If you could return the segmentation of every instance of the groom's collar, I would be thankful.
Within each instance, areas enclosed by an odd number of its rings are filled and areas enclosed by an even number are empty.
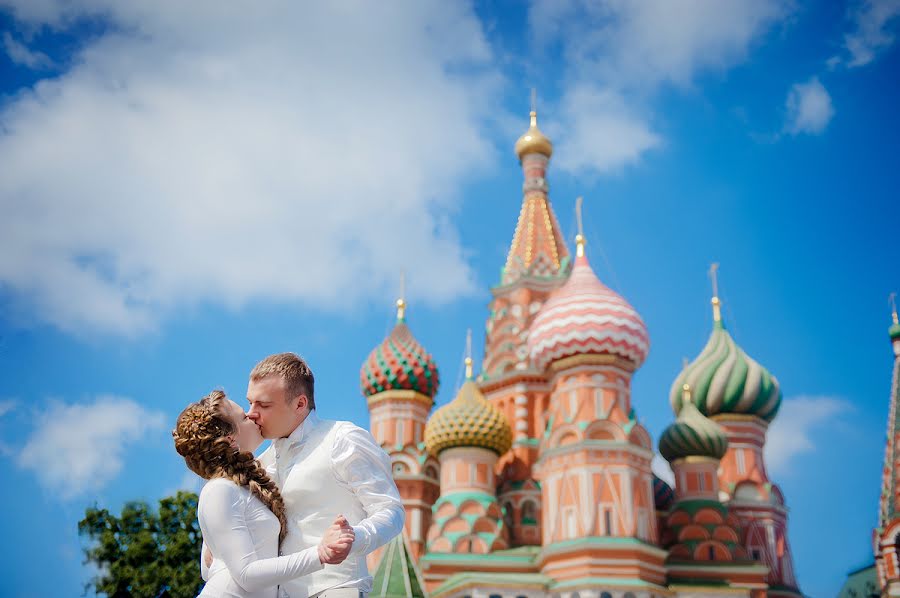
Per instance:
[[[294,430],[285,440],[284,444],[290,446],[298,444],[302,442],[306,435],[318,425],[319,421],[315,410],[311,410],[308,415]]]

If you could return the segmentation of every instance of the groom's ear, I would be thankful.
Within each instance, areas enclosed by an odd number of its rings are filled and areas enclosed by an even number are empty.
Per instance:
[[[307,396],[304,394],[302,394],[297,396],[297,409],[301,411],[308,407],[309,402]]]

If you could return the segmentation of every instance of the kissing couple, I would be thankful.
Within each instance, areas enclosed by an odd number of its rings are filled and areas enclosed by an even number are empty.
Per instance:
[[[305,361],[294,353],[281,353],[264,358],[251,372],[247,394],[248,412],[217,390],[182,411],[173,432],[176,449],[193,472],[208,481],[200,492],[197,515],[204,542],[200,564],[206,584],[199,596],[209,598],[363,598],[371,591],[372,581],[364,557],[402,531],[405,514],[391,471],[391,461],[369,432],[347,421],[320,420],[315,412],[314,375]],[[257,460],[253,454],[265,438],[273,441]]]

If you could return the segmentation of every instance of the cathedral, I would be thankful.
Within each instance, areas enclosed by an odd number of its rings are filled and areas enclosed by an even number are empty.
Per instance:
[[[514,145],[524,176],[522,206],[498,285],[492,287],[481,372],[475,377],[471,355],[466,360],[466,379],[453,400],[432,413],[439,380],[437,363],[411,332],[403,298],[397,301],[397,322],[387,338],[371,352],[361,369],[361,385],[371,416],[371,433],[392,458],[393,473],[407,513],[404,532],[369,558],[374,577],[373,597],[522,598],[802,597],[794,574],[787,533],[787,509],[784,496],[767,474],[763,455],[767,428],[779,412],[782,394],[775,376],[736,345],[722,318],[719,299],[713,291],[709,341],[673,382],[669,395],[674,421],[663,431],[657,447],[674,472],[674,488],[654,475],[650,465],[655,453],[653,440],[638,417],[631,395],[631,379],[648,355],[651,337],[640,315],[629,302],[598,279],[588,260],[583,233],[576,236],[573,256],[562,234],[548,195],[547,172],[553,148],[532,111],[530,127]],[[881,541],[885,575],[899,578],[893,527]]]

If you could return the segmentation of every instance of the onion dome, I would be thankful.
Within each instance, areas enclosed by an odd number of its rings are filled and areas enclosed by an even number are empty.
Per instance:
[[[360,374],[361,390],[366,397],[388,390],[412,390],[432,398],[437,393],[439,382],[438,370],[433,358],[413,336],[405,321],[405,302],[399,298],[397,323],[385,340],[372,351],[362,366]]]
[[[723,428],[699,412],[691,400],[690,389],[688,385],[684,385],[683,391],[684,395],[677,420],[665,429],[659,441],[659,449],[662,456],[670,462],[687,457],[695,456],[722,459],[727,449],[727,436]]]
[[[669,484],[660,478],[653,474],[652,480],[654,496],[654,502],[656,510],[663,512],[669,510],[674,502],[675,496],[674,491]]]
[[[552,154],[552,143],[540,130],[537,125],[537,120],[536,111],[532,110],[530,114],[531,121],[530,128],[519,138],[515,144],[515,151],[520,160],[527,154],[535,153],[542,154],[549,158]]]
[[[610,354],[630,360],[637,369],[644,361],[649,351],[649,336],[646,326],[637,312],[625,299],[603,284],[596,276],[584,254],[584,241],[582,235],[576,237],[577,255],[570,277],[565,284],[553,293],[535,317],[529,331],[528,348],[534,364],[542,369],[551,362],[570,356],[581,354]]]
[[[467,379],[452,402],[437,410],[428,421],[425,430],[425,442],[427,450],[435,455],[446,449],[458,447],[480,447],[489,449],[503,456],[512,446],[512,430],[504,414],[487,400],[471,377],[471,360],[467,358]]]
[[[676,414],[681,410],[682,396],[681,388],[685,383],[691,387],[694,405],[706,416],[721,414],[737,414],[754,415],[768,422],[772,421],[778,412],[782,398],[778,381],[771,373],[750,357],[737,345],[726,329],[721,317],[718,297],[713,297],[714,322],[712,333],[705,347],[698,357],[684,369],[674,382],[670,392],[670,401]]]

